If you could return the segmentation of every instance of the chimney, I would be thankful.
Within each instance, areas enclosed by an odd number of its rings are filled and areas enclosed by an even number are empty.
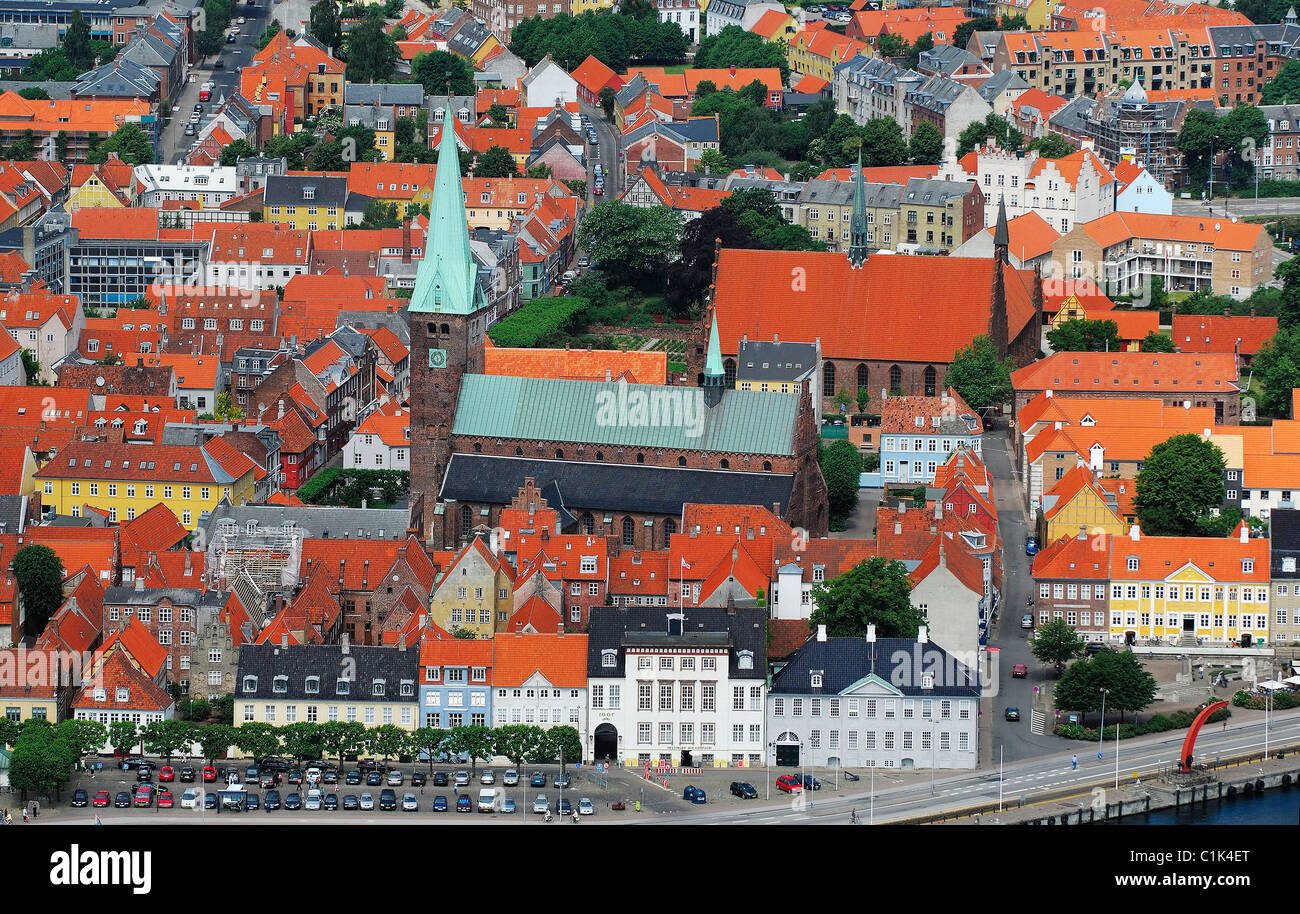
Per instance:
[[[1140,541],[1140,528],[1138,524],[1134,524],[1130,529],[1129,534],[1130,541],[1136,542]]]
[[[1080,525],[1078,530],[1077,539],[1080,540],[1086,540],[1087,536],[1087,531],[1085,525]]]
[[[402,225],[402,263],[407,264],[411,262],[412,245],[411,244],[411,219],[409,215],[404,215]]]
[[[1230,309],[1225,308],[1223,312],[1223,316],[1226,318],[1230,317],[1231,314]]]
[[[138,574],[135,579],[135,591],[139,592],[144,589],[144,577],[142,574]]]
[[[918,627],[917,642],[919,644],[928,644],[928,635],[927,626],[923,625]]]
[[[729,67],[729,73],[731,77],[735,77],[737,73],[737,68],[734,64]]]
[[[346,631],[340,635],[340,641],[341,653],[345,656],[349,654],[349,637]]]
[[[185,550],[184,568],[184,572],[187,577],[191,575],[192,571],[192,552],[188,549]]]
[[[819,623],[817,633],[817,641],[824,643],[827,639],[827,626]]]
[[[1244,520],[1240,525],[1240,543],[1245,544],[1249,542],[1249,526]]]
[[[285,407],[284,400],[280,399],[278,402],[277,420],[282,420],[285,415]]]
[[[283,633],[281,637],[281,649],[287,649],[288,645],[288,633]]]

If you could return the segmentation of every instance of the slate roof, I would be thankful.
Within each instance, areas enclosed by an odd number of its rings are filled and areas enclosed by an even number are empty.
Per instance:
[[[305,537],[342,539],[346,533],[348,539],[373,539],[406,540],[409,515],[405,509],[345,508],[285,505],[234,505],[224,502],[217,506],[204,526],[211,535],[223,520],[233,521],[239,530],[245,530],[249,521],[255,520],[260,527],[276,527],[291,523],[303,528]]]
[[[291,205],[337,206],[341,207],[345,204],[347,195],[347,177],[340,175],[313,175],[289,174],[267,176],[264,197],[264,206]],[[315,189],[314,197],[309,200],[304,197],[304,189],[310,186]]]
[[[729,654],[729,672],[731,679],[766,679],[766,609],[738,608],[730,613],[726,607],[689,607],[684,609],[683,635],[668,635],[668,615],[677,611],[675,607],[593,607],[588,618],[587,679],[620,678],[624,676],[625,649],[630,646],[659,647],[727,647]],[[737,656],[743,650],[753,654],[753,668],[746,671],[738,668]],[[617,650],[615,665],[612,669],[603,665],[604,650]]]
[[[452,455],[439,498],[478,503],[510,504],[527,478],[535,478],[539,489],[545,489],[549,507],[561,510],[568,501],[569,508],[679,515],[685,503],[781,505],[783,510],[790,502],[794,477],[786,475],[619,464],[461,454]]]
[[[979,86],[977,92],[986,102],[990,102],[1002,92],[1008,90],[1026,90],[1030,88],[1029,84],[1013,69],[1005,69],[997,72]]]
[[[1269,521],[1271,564],[1271,575],[1273,579],[1283,578],[1290,579],[1300,578],[1300,571],[1283,571],[1282,561],[1286,556],[1300,561],[1300,510],[1275,508],[1270,512]]]
[[[417,699],[416,685],[418,680],[420,653],[414,650],[401,650],[380,646],[300,645],[284,649],[276,642],[240,646],[235,693],[236,699],[305,700],[337,700],[341,698],[356,702],[416,703]],[[349,693],[338,694],[337,687],[346,656],[353,674]],[[307,693],[307,676],[320,676],[319,692]],[[287,676],[286,692],[274,692],[274,680],[277,675]],[[385,680],[383,697],[372,694],[375,680]],[[256,676],[256,689],[251,692],[245,690],[245,676]],[[411,693],[403,697],[400,686],[405,681],[411,685]]]
[[[424,86],[419,83],[384,83],[374,84],[346,82],[344,95],[345,105],[381,105],[422,106],[424,99]]]
[[[922,645],[912,639],[880,638],[874,644],[874,663],[871,643],[862,638],[832,637],[820,642],[814,636],[793,654],[787,664],[772,679],[769,695],[840,695],[871,674],[898,688],[902,695],[920,697],[938,696],[979,698],[981,693],[978,683],[978,672],[960,665],[939,645],[933,642]],[[934,688],[922,689],[922,673],[936,672]],[[811,685],[810,670],[821,672],[823,685],[815,690]],[[945,679],[955,677],[955,682],[946,683]]]
[[[816,368],[819,362],[818,346],[814,343],[756,340],[741,340],[737,360],[736,377],[738,381],[795,381]]]

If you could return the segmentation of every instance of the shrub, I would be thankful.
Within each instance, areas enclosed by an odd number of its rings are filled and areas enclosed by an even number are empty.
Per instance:
[[[561,342],[574,323],[575,317],[588,306],[587,300],[579,298],[550,297],[533,300],[495,324],[488,333],[497,346],[530,348],[550,345],[558,338]]]
[[[1117,730],[1120,738],[1125,740],[1138,736],[1189,728],[1202,708],[1175,711],[1168,715],[1156,713],[1144,724],[1127,723],[1106,725],[1105,737],[1108,741],[1116,739]],[[1052,729],[1055,735],[1068,739],[1095,742],[1099,741],[1099,731],[1095,728],[1089,728],[1074,724],[1059,724]],[[1230,711],[1224,708],[1215,712],[1207,719],[1207,723],[1223,721],[1230,716]],[[1238,695],[1250,695],[1239,691]]]

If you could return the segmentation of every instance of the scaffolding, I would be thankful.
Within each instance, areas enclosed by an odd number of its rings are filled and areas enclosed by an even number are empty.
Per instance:
[[[244,530],[227,524],[218,525],[210,538],[205,565],[211,577],[210,585],[228,590],[243,575],[263,594],[276,593],[291,593],[297,585],[305,529],[296,525],[265,527],[251,523]]]

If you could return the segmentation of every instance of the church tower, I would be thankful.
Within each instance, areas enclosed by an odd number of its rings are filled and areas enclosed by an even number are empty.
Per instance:
[[[869,256],[868,245],[868,228],[861,151],[859,150],[857,167],[854,176],[854,191],[850,226],[851,240],[848,256],[853,269],[860,268]]]
[[[1004,359],[1008,356],[1009,338],[1006,291],[1005,286],[1005,273],[1009,266],[1009,231],[1004,198],[999,201],[998,218],[994,233],[993,278],[992,282],[989,336],[997,348],[999,357]]]
[[[715,312],[710,307],[711,327],[704,370],[703,386],[706,406],[712,408],[721,402],[725,388],[725,372],[721,354],[719,331]]]
[[[411,497],[425,496],[425,532],[429,531],[433,504],[437,499],[450,457],[450,433],[455,416],[463,375],[484,372],[484,339],[486,331],[487,301],[478,276],[478,268],[471,253],[455,130],[442,130],[423,259],[419,265],[409,310],[411,345]]]

